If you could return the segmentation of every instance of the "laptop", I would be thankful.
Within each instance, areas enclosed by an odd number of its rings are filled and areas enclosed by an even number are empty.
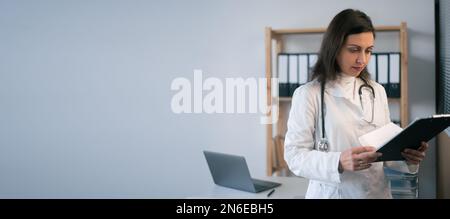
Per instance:
[[[250,192],[256,193],[271,189],[280,185],[280,183],[273,182],[255,179],[252,179],[245,159],[243,156],[239,156],[208,151],[203,151],[211,173],[213,179],[215,184],[222,186],[245,191]]]

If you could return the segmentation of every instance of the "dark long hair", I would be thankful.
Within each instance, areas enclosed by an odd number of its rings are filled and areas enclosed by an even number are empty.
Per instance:
[[[352,34],[357,34],[367,32],[372,32],[375,39],[375,31],[370,18],[364,13],[358,10],[346,9],[335,16],[329,25],[324,35],[317,62],[313,69],[313,73],[312,77],[313,79],[317,78],[319,82],[324,83],[328,81],[335,80],[341,70],[336,59],[348,36]],[[360,73],[359,77],[367,81],[370,77],[366,67]]]

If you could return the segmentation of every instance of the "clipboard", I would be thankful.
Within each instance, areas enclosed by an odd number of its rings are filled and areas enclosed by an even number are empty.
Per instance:
[[[418,119],[413,122],[402,131],[393,138],[386,143],[380,148],[376,151],[382,153],[382,157],[379,157],[377,161],[388,161],[405,160],[401,154],[404,149],[408,148],[417,150],[420,146],[422,141],[427,142],[450,126],[450,114],[445,114],[441,115],[435,115],[431,117]]]

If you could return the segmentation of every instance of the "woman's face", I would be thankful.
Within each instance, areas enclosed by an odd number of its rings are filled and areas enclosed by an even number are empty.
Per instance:
[[[346,40],[339,53],[337,57],[337,61],[341,71],[347,75],[357,77],[366,66],[369,62],[373,48],[374,41],[374,37],[372,32],[363,32],[365,33],[354,34],[347,36]]]

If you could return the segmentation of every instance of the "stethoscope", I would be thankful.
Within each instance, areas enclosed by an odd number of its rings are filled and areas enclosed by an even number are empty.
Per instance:
[[[322,134],[320,141],[318,143],[318,150],[321,151],[327,152],[329,149],[328,141],[326,137],[325,128],[324,104],[324,96],[325,84],[323,81],[321,84],[321,120],[322,130],[321,134]],[[366,79],[361,78],[362,81],[363,79],[364,84],[359,87],[358,92],[360,100],[360,104],[364,112],[364,106],[362,102],[362,92],[363,88],[367,88],[371,91],[372,95],[372,107],[371,120],[369,121],[365,120],[370,123],[373,123],[374,117],[374,109],[375,93],[373,87],[367,83]]]

